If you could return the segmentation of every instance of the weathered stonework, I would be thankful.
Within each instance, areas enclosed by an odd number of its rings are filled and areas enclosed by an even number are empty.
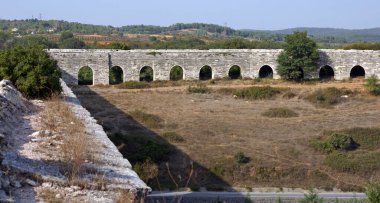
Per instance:
[[[170,69],[177,65],[183,67],[185,80],[199,80],[199,70],[206,65],[212,67],[212,78],[223,78],[228,76],[229,69],[234,65],[238,65],[241,69],[241,74],[243,78],[257,78],[261,67],[268,64],[273,70],[274,79],[279,77],[275,70],[278,65],[276,61],[277,57],[281,50],[272,49],[264,50],[257,49],[247,50],[131,50],[127,51],[115,50],[85,50],[63,49],[51,49],[47,52],[56,60],[63,73],[62,77],[69,85],[76,85],[78,76],[79,69],[84,66],[89,66],[93,71],[93,84],[109,84],[109,71],[111,67],[118,66],[122,68],[124,81],[135,81],[139,80],[140,71],[144,66],[148,66],[152,67],[154,73],[153,80],[170,80]],[[346,50],[320,50],[321,58],[319,62],[319,66],[330,65],[334,71],[334,78],[338,80],[349,78],[351,69],[355,66],[359,65],[364,68],[366,77],[374,74],[380,77],[380,51]],[[319,71],[305,76],[307,78],[319,78]]]

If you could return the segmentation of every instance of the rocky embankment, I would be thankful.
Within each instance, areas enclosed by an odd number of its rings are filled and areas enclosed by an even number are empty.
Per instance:
[[[0,132],[1,146],[0,195],[0,201],[17,202],[68,202],[77,201],[92,202],[114,202],[120,199],[120,194],[126,194],[131,201],[141,199],[151,190],[137,175],[131,168],[130,164],[120,153],[107,136],[102,128],[86,109],[81,106],[79,101],[66,84],[62,82],[63,91],[62,99],[69,107],[74,114],[85,126],[85,131],[92,144],[91,155],[97,159],[87,160],[82,166],[84,172],[81,176],[79,181],[74,182],[64,170],[64,164],[61,158],[62,134],[41,129],[41,112],[45,107],[45,101],[29,101],[24,98],[9,81],[2,80],[0,84]]]

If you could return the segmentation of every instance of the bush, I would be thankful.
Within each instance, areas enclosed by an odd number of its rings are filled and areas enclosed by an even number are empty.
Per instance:
[[[328,166],[332,168],[341,172],[345,172],[365,174],[371,173],[376,171],[380,169],[380,152],[350,152],[350,153],[339,151],[334,151],[328,155],[324,162]]]
[[[277,88],[275,88],[268,86],[261,87],[257,86],[253,86],[253,87],[246,88],[239,90],[236,91],[235,94],[238,98],[249,99],[257,100],[260,99],[270,99],[281,92],[281,90]]]
[[[350,135],[337,133],[333,133],[330,138],[328,142],[331,147],[336,150],[345,150],[345,151],[354,149],[356,148],[356,144],[353,139]]]
[[[349,90],[345,89],[340,89],[333,87],[329,88],[317,90],[311,94],[306,97],[306,100],[318,106],[322,107],[327,108],[342,102],[345,100],[341,96],[353,94],[353,92]]]
[[[244,164],[249,162],[250,160],[250,158],[246,156],[243,152],[237,152],[234,156],[235,162],[238,164]]]
[[[185,139],[180,135],[175,132],[166,132],[162,134],[162,138],[163,137],[170,142],[177,143],[185,142]]]
[[[139,162],[134,165],[133,168],[133,169],[145,183],[157,177],[158,173],[158,166],[153,162],[149,159],[148,159],[143,162]]]
[[[15,47],[15,48],[0,50],[0,80],[5,79],[10,80],[25,97],[33,99],[39,98],[40,99],[45,99],[50,97],[55,94],[59,94],[61,91],[60,80],[59,82],[60,72],[56,61],[51,59],[48,54],[44,51],[42,46],[36,46],[20,47]]]
[[[188,92],[191,93],[196,93],[205,94],[210,92],[210,90],[206,85],[202,84],[198,84],[195,86],[189,86],[188,88]]]
[[[380,185],[379,183],[377,184],[371,184],[367,187],[366,194],[368,198],[371,203],[379,203],[380,201]]]
[[[367,79],[366,80],[365,88],[372,94],[375,95],[380,95],[380,85],[378,83],[378,79],[376,75],[373,75],[371,76]]]
[[[271,108],[264,112],[262,115],[267,117],[282,118],[297,117],[298,115],[299,114],[292,110],[287,108],[282,107],[280,108]]]
[[[308,194],[304,194],[304,198],[299,201],[301,203],[321,203],[323,202],[323,198],[320,198],[316,192],[312,190]]]

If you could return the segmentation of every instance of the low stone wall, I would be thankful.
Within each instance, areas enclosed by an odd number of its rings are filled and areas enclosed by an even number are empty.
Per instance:
[[[104,178],[111,184],[106,187],[109,189],[118,189],[127,190],[144,196],[151,190],[138,176],[132,169],[130,162],[122,156],[116,147],[108,137],[101,125],[97,124],[97,120],[93,118],[89,112],[80,104],[80,102],[70,88],[61,79],[61,85],[63,89],[63,94],[67,103],[78,118],[82,120],[86,128],[87,133],[91,136],[92,141],[102,147],[97,152],[93,152],[97,159],[102,163],[92,166],[104,175]]]

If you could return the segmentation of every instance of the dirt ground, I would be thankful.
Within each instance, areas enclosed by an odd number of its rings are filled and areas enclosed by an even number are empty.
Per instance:
[[[193,161],[203,168],[198,174],[192,175],[194,179],[202,179],[202,173],[206,174],[203,179],[211,174],[219,179],[224,186],[245,188],[264,187],[299,187],[303,188],[318,187],[328,189],[338,188],[349,189],[364,186],[370,177],[361,176],[353,174],[339,173],[323,165],[324,155],[314,150],[308,143],[309,138],[320,135],[326,130],[336,130],[357,127],[380,127],[380,99],[369,95],[363,90],[363,81],[359,81],[300,84],[281,82],[273,82],[272,86],[288,88],[298,96],[290,99],[284,98],[280,95],[271,100],[249,100],[237,99],[232,96],[213,92],[209,94],[187,94],[187,86],[168,87],[136,90],[117,89],[111,86],[83,86],[75,88],[75,92],[82,103],[103,126],[107,132],[119,132],[129,134],[150,134],[157,137],[164,132],[175,132],[184,137],[185,142],[179,143],[169,143],[182,153],[172,154],[169,161],[172,165],[172,170],[180,175],[185,168],[178,166],[185,161]],[[347,101],[332,108],[320,108],[303,99],[304,96],[319,88],[333,87],[348,88],[359,93],[354,96],[347,98]],[[159,116],[165,122],[162,127],[151,129],[145,126],[146,131],[137,128],[134,119],[129,115],[136,110]],[[262,113],[272,107],[286,107],[298,113],[299,117],[287,118],[270,118],[262,116]],[[208,86],[214,90],[226,87],[233,88],[239,88],[251,85],[247,81],[235,82],[216,83]],[[242,166],[234,164],[234,155],[238,152],[242,152],[251,159],[250,163]],[[197,180],[198,187],[209,186],[212,180],[204,182]],[[144,126],[142,122],[137,121],[138,125]],[[379,172],[375,176],[379,178]]]

